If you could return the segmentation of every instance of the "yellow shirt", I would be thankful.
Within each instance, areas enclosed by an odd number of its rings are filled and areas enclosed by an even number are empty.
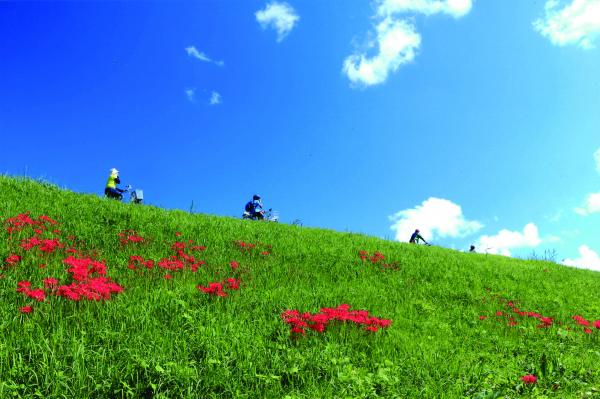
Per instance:
[[[118,177],[118,175],[111,174],[108,179],[106,186],[108,188],[116,188],[116,183],[115,181]]]

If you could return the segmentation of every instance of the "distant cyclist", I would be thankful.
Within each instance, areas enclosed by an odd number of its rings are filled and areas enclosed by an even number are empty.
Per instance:
[[[263,209],[262,200],[259,195],[254,195],[252,201],[249,201],[245,206],[245,212],[249,214],[251,219],[255,219],[260,220],[264,219],[264,215],[265,211]]]
[[[118,188],[117,185],[120,184],[119,173],[118,169],[113,168],[110,170],[110,174],[106,184],[105,190],[104,192],[106,197],[121,200],[122,198],[122,194],[125,190]]]
[[[418,229],[417,228],[413,234],[412,234],[410,239],[409,242],[415,244],[419,244],[420,241],[424,242],[427,245],[429,245],[421,235]]]

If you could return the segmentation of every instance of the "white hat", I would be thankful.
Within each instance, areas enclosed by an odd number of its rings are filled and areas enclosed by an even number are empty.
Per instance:
[[[112,168],[111,170],[110,168],[111,175],[118,175],[119,173],[119,172],[116,168]]]

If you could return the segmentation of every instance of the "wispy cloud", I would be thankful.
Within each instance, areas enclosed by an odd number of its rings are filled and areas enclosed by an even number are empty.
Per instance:
[[[185,89],[185,92],[186,96],[190,102],[195,102],[195,89],[193,88],[187,88],[189,89]]]
[[[583,207],[577,207],[574,211],[578,214],[582,216],[587,216],[591,214],[600,212],[600,192],[598,193],[593,193],[588,195],[586,199],[585,203]]]
[[[462,208],[458,205],[449,200],[431,197],[416,207],[400,211],[389,217],[394,222],[390,229],[395,230],[395,237],[397,241],[408,241],[412,232],[418,228],[423,236],[428,240],[433,240],[437,237],[463,237],[475,233],[483,227],[482,223],[472,220],[467,220],[462,213]]]
[[[195,58],[204,62],[211,63],[212,63],[218,66],[224,66],[224,61],[220,60],[214,60],[206,55],[204,52],[200,51],[194,46],[190,46],[185,48],[186,53],[191,57]]]
[[[594,157],[595,159],[597,172],[600,173],[600,148],[598,148],[598,150],[594,153]]]
[[[407,13],[415,13],[429,15],[441,13],[447,14],[457,18],[461,17],[469,13],[472,7],[472,0],[380,0],[376,15],[386,17],[396,14]]]
[[[579,258],[571,259],[568,258],[563,260],[562,264],[569,266],[580,268],[593,270],[600,271],[600,257],[597,252],[593,250],[586,245],[583,245],[578,248],[579,254]]]
[[[585,49],[590,49],[594,47],[594,41],[600,34],[600,1],[596,0],[572,0],[570,4],[566,5],[562,2],[557,0],[547,0],[545,6],[545,17],[538,19],[533,23],[534,29],[549,39],[554,44],[560,46],[571,45],[575,45]]]
[[[395,20],[392,18],[386,18],[376,26],[377,35],[376,44],[378,50],[377,54],[369,58],[365,53],[355,53],[346,58],[344,62],[343,69],[350,81],[358,85],[370,86],[383,83],[387,80],[389,74],[397,70],[402,65],[413,61],[421,42],[421,38],[411,23],[403,20]]]
[[[266,5],[265,9],[257,11],[255,14],[256,19],[263,29],[272,28],[277,31],[277,42],[281,42],[291,31],[296,25],[300,18],[292,6],[284,2],[271,2]]]
[[[477,241],[477,246],[481,252],[511,256],[511,250],[519,248],[532,248],[536,247],[542,243],[537,226],[533,223],[528,223],[524,228],[522,232],[518,231],[512,231],[505,229],[501,230],[496,234],[491,236],[485,235],[480,237]]]
[[[221,94],[215,91],[212,91],[210,101],[210,105],[217,105],[221,104],[222,100]]]
[[[355,86],[370,86],[384,83],[390,74],[395,72],[403,65],[413,61],[421,44],[421,37],[412,22],[408,18],[401,19],[399,15],[418,14],[431,15],[441,13],[450,15],[456,18],[466,15],[472,9],[472,0],[376,0],[377,7],[375,15],[376,23],[375,27],[376,39],[369,42],[365,49],[358,50],[344,60],[343,71]],[[376,48],[375,55],[369,56],[367,52]]]

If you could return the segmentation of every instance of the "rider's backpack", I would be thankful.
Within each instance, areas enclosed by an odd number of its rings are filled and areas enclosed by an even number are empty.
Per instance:
[[[252,201],[249,201],[245,206],[245,211],[249,213],[253,213],[254,209],[254,205],[253,205]]]

